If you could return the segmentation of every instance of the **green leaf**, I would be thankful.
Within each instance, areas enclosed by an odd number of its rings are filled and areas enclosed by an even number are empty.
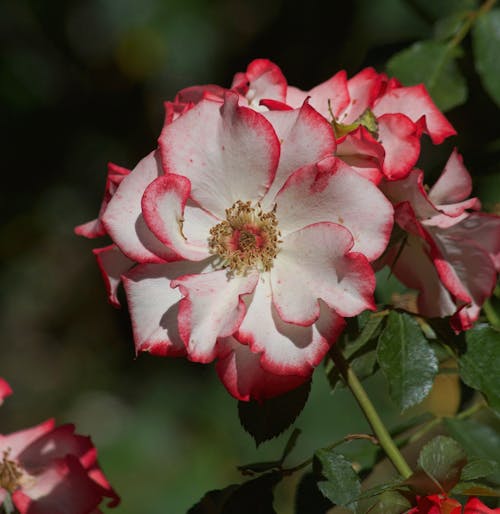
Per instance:
[[[401,494],[395,491],[386,491],[378,497],[376,502],[368,509],[367,514],[401,514],[408,511],[411,507],[410,502]]]
[[[495,461],[500,467],[500,432],[489,426],[471,419],[464,420],[447,418],[444,421],[445,425],[449,432],[462,446],[466,451],[469,457],[475,457]]]
[[[496,330],[485,324],[479,324],[466,332],[467,351],[461,358],[459,362],[459,367],[461,376],[464,382],[471,387],[480,391],[484,394],[491,408],[500,416],[500,382],[498,375],[500,368],[500,331]]]
[[[417,494],[425,494],[446,493],[452,489],[460,480],[461,473],[467,461],[466,453],[458,443],[453,439],[443,436],[437,436],[423,447],[418,458],[418,468],[412,476],[405,483],[409,485]]]
[[[453,488],[452,493],[455,495],[480,496],[500,497],[500,491],[493,489],[486,485],[473,482],[460,482]]]
[[[323,495],[318,488],[317,477],[314,473],[310,472],[304,474],[301,478],[296,490],[294,514],[326,514],[333,506],[332,502]]]
[[[274,496],[273,492],[276,485],[281,479],[282,475],[278,473],[269,473],[239,485],[233,484],[221,490],[210,491],[203,497],[201,501],[192,507],[187,514],[253,514],[257,513],[268,514],[277,514],[273,506]]]
[[[257,446],[264,441],[274,438],[285,430],[293,423],[304,407],[309,395],[311,382],[307,382],[295,389],[277,397],[260,402],[255,401],[247,402],[238,402],[238,411],[240,422],[243,427],[254,439]]]
[[[393,56],[387,64],[388,73],[394,76],[407,86],[424,83],[434,101],[441,110],[446,111],[464,103],[467,98],[467,83],[456,65],[456,59],[460,54],[460,50],[442,42],[428,40],[419,42]]]
[[[438,40],[445,41],[451,38],[456,35],[463,25],[463,24],[468,13],[467,11],[458,11],[438,20],[434,27],[434,38]]]
[[[468,481],[475,480],[479,478],[484,478],[498,471],[499,467],[494,461],[482,459],[474,459],[469,461],[462,470],[461,477],[461,481]]]
[[[315,457],[321,465],[321,473],[326,480],[318,481],[318,487],[324,496],[337,505],[344,506],[352,510],[356,509],[356,500],[360,493],[361,487],[360,481],[351,464],[344,456],[337,453],[332,450],[320,449],[315,453]]]
[[[498,64],[498,60],[500,44],[500,9],[494,9],[479,16],[474,25],[472,32],[473,48],[475,60],[475,66],[484,87],[496,104],[500,107],[500,68]]]
[[[431,390],[434,378],[438,370],[438,362],[433,350],[424,336],[418,324],[413,317],[405,313],[398,313],[393,311],[389,314],[387,324],[379,339],[377,354],[379,364],[389,383],[391,397],[402,410],[406,409],[421,402]]]
[[[373,350],[372,347],[386,317],[376,313],[374,314],[366,311],[359,315],[356,320],[361,330],[358,335],[354,334],[352,341],[348,341],[345,347],[344,355],[348,360],[357,376],[362,380],[373,374],[376,363],[376,354]],[[341,378],[338,370],[333,364],[327,375],[332,391],[336,388]]]

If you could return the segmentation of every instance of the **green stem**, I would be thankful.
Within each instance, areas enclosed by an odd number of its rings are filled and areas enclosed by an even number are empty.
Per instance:
[[[335,364],[342,376],[346,384],[352,392],[371,427],[381,446],[392,463],[397,470],[405,479],[410,477],[413,474],[411,469],[397,447],[374,407],[361,383],[348,363],[337,345],[333,345],[330,354]]]
[[[466,36],[478,17],[492,9],[497,2],[497,0],[486,0],[477,11],[474,11],[470,13],[461,28],[449,43],[449,47],[452,48],[459,45]]]

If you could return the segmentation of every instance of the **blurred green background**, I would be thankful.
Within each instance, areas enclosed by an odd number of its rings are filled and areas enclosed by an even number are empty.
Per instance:
[[[0,374],[12,384],[16,394],[1,407],[1,433],[28,427],[54,415],[59,422],[75,422],[79,433],[91,435],[99,450],[101,466],[123,499],[118,511],[122,514],[184,512],[207,491],[240,480],[236,465],[280,455],[284,439],[263,444],[258,450],[238,423],[236,403],[219,384],[212,367],[144,355],[135,358],[127,309],[116,310],[107,304],[105,290],[90,249],[107,244],[74,237],[72,227],[95,217],[101,201],[108,160],[130,168],[154,147],[163,122],[163,100],[172,98],[179,88],[206,82],[229,86],[234,73],[243,70],[254,57],[267,57],[279,64],[291,84],[308,89],[345,67],[350,76],[369,64],[381,71],[389,57],[412,42],[432,35],[434,20],[454,3],[407,0],[305,2],[276,0],[0,0],[0,123],[2,130],[2,168],[0,250]],[[470,84],[469,102],[448,114],[461,135],[438,149],[425,144],[426,168],[435,172],[445,161],[452,147],[457,144],[491,207],[498,200],[493,173],[499,171],[498,110],[483,91],[467,56],[460,62]],[[296,425],[304,431],[291,461],[300,461],[320,446],[335,441],[350,431],[368,430],[351,399],[342,391],[331,396],[321,369],[315,374],[311,399]],[[369,387],[389,423],[396,418],[381,380],[375,376]],[[293,483],[292,479],[278,490],[278,512],[287,512]],[[349,449],[361,460],[362,444]]]

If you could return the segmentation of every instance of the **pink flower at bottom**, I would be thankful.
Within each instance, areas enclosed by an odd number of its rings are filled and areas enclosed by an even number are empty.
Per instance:
[[[98,506],[105,497],[110,499],[108,506],[113,507],[119,504],[119,498],[105,477],[97,462],[97,452],[89,437],[82,436],[74,433],[74,426],[69,424],[56,427],[54,420],[48,420],[36,426],[6,435],[0,435],[0,507],[4,502],[7,495],[11,495],[12,502],[20,514],[99,514]],[[5,381],[0,378],[0,385]]]

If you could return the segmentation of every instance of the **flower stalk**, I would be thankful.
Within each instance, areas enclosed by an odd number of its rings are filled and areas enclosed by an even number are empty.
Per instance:
[[[346,384],[349,388],[357,401],[386,455],[403,478],[409,478],[413,473],[406,461],[393,440],[362,385],[360,381],[344,357],[339,347],[334,344],[330,351],[330,355],[335,365],[338,369]]]

